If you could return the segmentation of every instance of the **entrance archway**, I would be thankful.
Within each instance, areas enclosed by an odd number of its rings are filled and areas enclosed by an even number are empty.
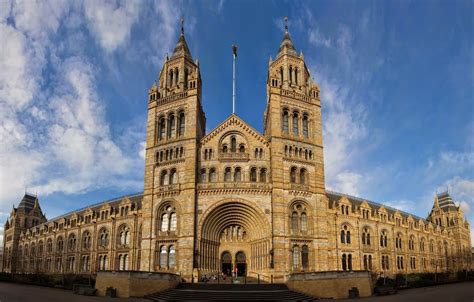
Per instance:
[[[222,253],[221,258],[221,272],[229,276],[230,276],[233,270],[232,263],[232,258],[231,254],[227,251],[226,251]]]
[[[236,262],[237,271],[237,275],[240,276],[246,276],[247,272],[246,257],[245,253],[243,251],[239,251],[236,255],[235,264]]]
[[[199,244],[198,267],[204,272],[223,272],[227,274],[229,270],[234,274],[236,267],[239,276],[251,276],[269,268],[271,261],[271,240],[270,227],[267,219],[258,206],[248,201],[224,201],[213,206],[203,215],[198,232]]]

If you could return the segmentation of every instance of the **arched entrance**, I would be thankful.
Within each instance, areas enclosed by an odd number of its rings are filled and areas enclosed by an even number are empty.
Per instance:
[[[233,270],[232,263],[232,258],[231,254],[227,251],[226,251],[221,254],[221,272],[225,274],[230,276]]]
[[[270,258],[271,251],[270,228],[264,213],[256,206],[249,202],[230,201],[223,202],[210,209],[204,215],[201,221],[198,235],[199,241],[198,268],[203,272],[224,272],[225,274],[234,273],[236,268],[238,272],[238,276],[250,276],[254,275],[270,268],[271,259]]]
[[[239,276],[246,276],[246,268],[247,270],[246,261],[246,257],[244,252],[243,251],[239,251],[236,255],[235,264],[236,262],[237,274]]]

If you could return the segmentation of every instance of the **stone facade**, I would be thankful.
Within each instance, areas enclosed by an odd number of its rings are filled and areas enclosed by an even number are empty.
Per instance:
[[[206,118],[202,105],[202,86],[199,63],[193,59],[182,31],[172,55],[166,58],[158,79],[149,91],[144,188],[142,193],[99,203],[47,221],[40,208],[37,197],[27,194],[11,214],[5,226],[4,243],[4,272],[53,272],[94,273],[100,270],[128,270],[177,273],[188,281],[203,273],[231,272],[237,267],[239,275],[257,276],[261,279],[284,283],[290,273],[363,270],[390,275],[397,273],[458,271],[469,268],[471,261],[469,223],[447,193],[437,195],[430,215],[425,219],[373,202],[325,190],[320,89],[312,79],[302,53],[298,54],[286,29],[276,57],[268,62],[267,96],[264,117],[264,134],[259,133],[234,113],[209,133],[205,133]]]

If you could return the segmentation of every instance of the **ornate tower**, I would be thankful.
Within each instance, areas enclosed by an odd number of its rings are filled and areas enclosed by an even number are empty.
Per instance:
[[[456,206],[448,192],[444,192],[436,195],[433,207],[428,217],[429,221],[438,226],[441,227],[442,231],[447,233],[450,239],[454,239],[449,246],[447,241],[443,242],[443,253],[446,259],[444,264],[448,270],[454,271],[469,270],[471,254],[470,247],[471,247],[469,223],[464,218],[463,212],[460,206]]]
[[[18,243],[21,233],[26,231],[30,228],[45,222],[46,218],[42,212],[38,199],[36,196],[26,193],[20,202],[17,208],[13,208],[9,218],[6,222],[4,228],[4,238],[3,249],[4,253],[3,262],[3,272],[17,272]]]
[[[267,81],[267,105],[264,117],[264,133],[271,142],[271,174],[273,186],[272,198],[274,238],[273,239],[275,271],[282,273],[294,269],[288,256],[288,250],[297,253],[303,249],[309,250],[309,258],[302,261],[310,263],[306,269],[319,270],[324,270],[327,262],[321,259],[325,257],[324,251],[320,251],[327,243],[325,229],[316,224],[325,225],[327,204],[325,193],[323,147],[320,97],[319,88],[313,80],[305,63],[303,53],[298,54],[288,32],[287,20],[285,17],[285,33],[275,60],[270,57]],[[303,221],[301,215],[305,216]]]
[[[201,104],[201,80],[198,62],[193,60],[184,36],[184,30],[182,25],[180,36],[172,55],[166,58],[158,79],[149,91],[144,193],[143,202],[143,213],[141,265],[141,270],[148,271],[164,270],[184,272],[184,279],[192,275],[195,225],[196,181],[196,158],[198,142],[204,134],[206,119]]]

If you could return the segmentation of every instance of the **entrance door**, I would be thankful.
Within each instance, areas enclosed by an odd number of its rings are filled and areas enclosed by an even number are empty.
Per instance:
[[[232,272],[232,257],[230,253],[226,251],[222,253],[221,258],[221,268],[222,272],[228,276],[230,276]]]
[[[236,254],[236,264],[238,276],[246,276],[246,257],[244,252],[241,251]]]

